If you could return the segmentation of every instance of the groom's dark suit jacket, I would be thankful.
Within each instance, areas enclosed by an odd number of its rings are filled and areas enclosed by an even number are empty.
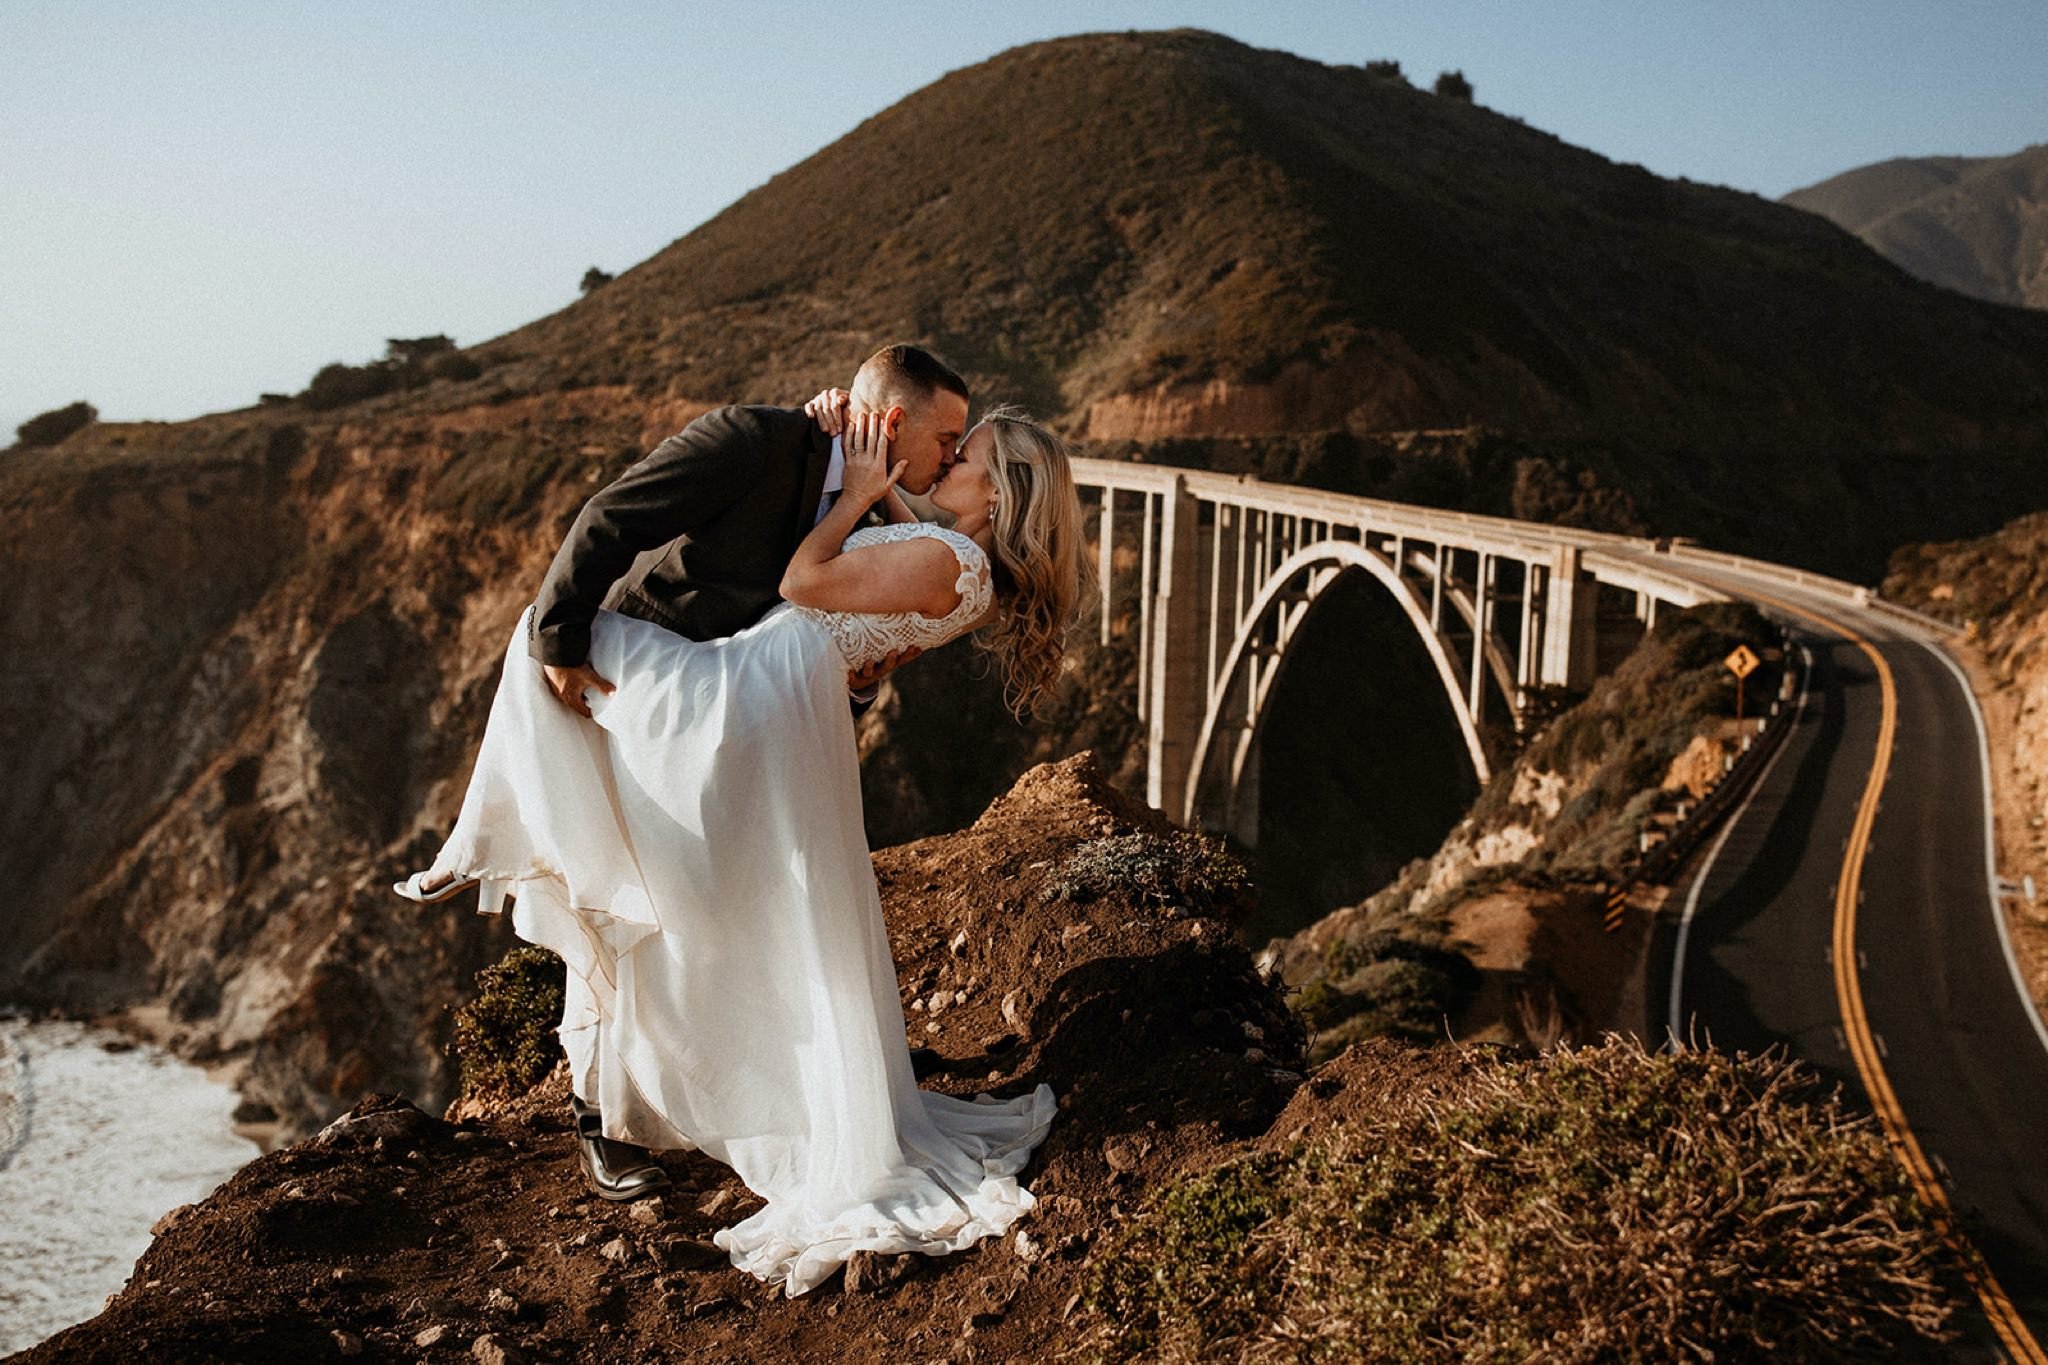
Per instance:
[[[601,605],[648,620],[698,640],[728,636],[755,622],[779,600],[778,585],[796,546],[812,528],[830,460],[831,438],[799,410],[735,405],[706,413],[666,440],[587,502],[557,553],[537,597],[528,651],[542,663],[569,667],[587,662],[592,618]]]

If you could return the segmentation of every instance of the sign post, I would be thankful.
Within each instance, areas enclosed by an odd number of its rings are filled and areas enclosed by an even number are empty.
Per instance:
[[[1739,646],[1725,658],[1724,664],[1734,675],[1738,683],[1736,719],[1740,722],[1743,715],[1743,704],[1746,691],[1746,677],[1759,666],[1760,658],[1745,644]]]

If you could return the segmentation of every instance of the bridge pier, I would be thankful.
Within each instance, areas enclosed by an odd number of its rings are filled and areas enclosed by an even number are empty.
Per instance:
[[[1540,674],[1540,639],[1545,623],[1538,597],[1545,591],[1546,566],[1523,559],[1523,570],[1515,680],[1517,689],[1516,705],[1518,716],[1525,710],[1527,691],[1538,683]]]
[[[1472,591],[1472,629],[1471,662],[1468,690],[1468,710],[1475,724],[1483,725],[1485,713],[1485,687],[1486,645],[1492,629],[1496,557],[1481,549],[1477,554],[1477,562]]]
[[[1191,761],[1208,702],[1206,677],[1188,664],[1205,653],[1201,611],[1204,595],[1201,568],[1200,505],[1181,476],[1175,476],[1171,488],[1157,497],[1158,570],[1152,589],[1144,660],[1148,749],[1148,803],[1177,817],[1185,808]],[[1148,515],[1145,539],[1151,542],[1153,521]]]
[[[1574,546],[1559,546],[1551,565],[1545,603],[1540,683],[1579,691],[1590,687],[1595,679],[1597,582],[1594,576],[1583,568],[1580,548]]]

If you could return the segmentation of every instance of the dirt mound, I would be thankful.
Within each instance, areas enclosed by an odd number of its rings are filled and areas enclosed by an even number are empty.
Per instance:
[[[948,1059],[928,1089],[1015,1095],[1048,1081],[1060,1098],[1059,1120],[1023,1178],[1041,1202],[1016,1235],[943,1260],[861,1258],[853,1276],[791,1301],[730,1267],[708,1237],[759,1205],[726,1168],[698,1154],[665,1156],[675,1189],[626,1209],[587,1197],[576,1170],[563,1072],[511,1103],[460,1107],[444,1122],[390,1097],[370,1098],[312,1138],[257,1160],[202,1203],[173,1213],[108,1311],[29,1352],[27,1361],[319,1357],[359,1350],[365,1357],[586,1359],[899,1359],[907,1350],[962,1359],[1008,1359],[1050,1353],[1092,1247],[1152,1188],[1210,1165],[1265,1132],[1299,1087],[1303,1032],[1229,930],[1246,894],[1241,873],[1213,844],[1180,831],[1108,786],[1088,754],[1032,770],[967,830],[883,851],[875,858],[911,1037]]]

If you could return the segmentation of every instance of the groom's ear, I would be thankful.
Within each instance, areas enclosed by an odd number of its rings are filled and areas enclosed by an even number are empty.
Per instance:
[[[884,415],[884,434],[892,441],[897,440],[906,410],[900,405],[891,405]]]

